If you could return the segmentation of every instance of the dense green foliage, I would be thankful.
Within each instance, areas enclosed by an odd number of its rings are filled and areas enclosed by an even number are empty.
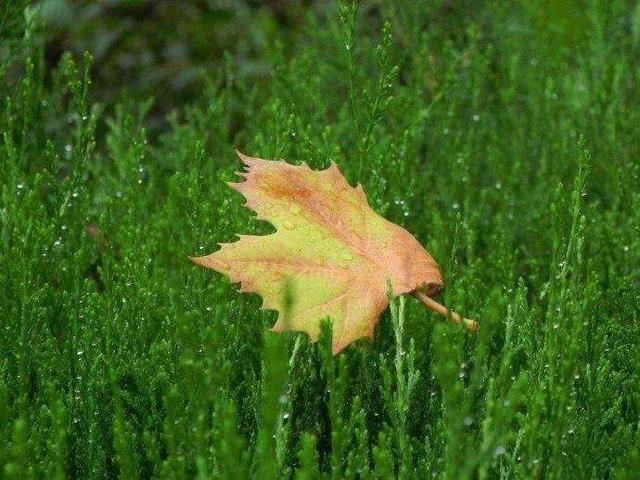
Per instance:
[[[378,1],[355,7],[346,2],[309,10],[282,39],[271,23],[259,56],[268,76],[247,73],[233,50],[205,68],[208,80],[189,104],[178,107],[160,133],[148,134],[147,121],[152,102],[134,91],[98,105],[91,81],[92,56],[64,55],[54,68],[44,55],[47,30],[34,10],[5,10],[2,23],[0,133],[0,478],[51,478],[392,478],[632,478],[640,469],[640,156],[640,3],[631,1],[486,2],[467,9],[444,2]],[[481,332],[474,336],[432,314],[412,298],[396,300],[382,319],[373,342],[363,340],[332,358],[327,334],[317,346],[298,334],[272,335],[273,312],[259,311],[260,298],[240,294],[223,276],[191,265],[186,256],[211,252],[238,233],[271,231],[242,207],[242,198],[224,185],[239,167],[233,146],[249,154],[324,167],[333,159],[352,183],[362,182],[374,209],[415,234],[441,264],[446,282],[444,303],[481,323]]]

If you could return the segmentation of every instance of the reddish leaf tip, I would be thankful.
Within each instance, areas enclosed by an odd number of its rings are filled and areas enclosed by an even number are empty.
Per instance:
[[[203,266],[203,262],[202,259],[203,257],[188,256],[187,258],[191,261],[197,265]]]
[[[244,164],[248,167],[250,167],[256,164],[261,159],[254,157],[249,156],[236,149],[235,151],[238,156]]]

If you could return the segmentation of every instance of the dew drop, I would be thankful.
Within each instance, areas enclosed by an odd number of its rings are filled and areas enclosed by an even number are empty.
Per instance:
[[[282,272],[274,271],[273,272],[269,272],[268,279],[269,280],[273,282],[279,281],[283,279],[284,275],[283,276]]]

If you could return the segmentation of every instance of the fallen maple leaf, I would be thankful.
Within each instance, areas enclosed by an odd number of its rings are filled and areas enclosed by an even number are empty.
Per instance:
[[[196,263],[228,275],[232,281],[241,283],[241,292],[255,292],[263,298],[263,308],[277,310],[280,316],[272,329],[276,331],[292,330],[307,332],[313,342],[318,339],[321,320],[330,317],[333,321],[333,352],[337,353],[360,337],[372,337],[381,312],[388,307],[387,289],[389,281],[395,294],[412,293],[431,309],[458,322],[464,322],[469,329],[475,330],[479,327],[475,321],[462,318],[431,298],[442,290],[443,280],[437,263],[409,232],[385,219],[372,210],[360,185],[354,188],[349,185],[334,163],[324,171],[314,171],[305,164],[296,166],[283,162],[249,157],[237,152],[248,169],[240,174],[247,181],[228,184],[246,197],[246,206],[257,212],[257,218],[271,223],[278,229],[275,233],[263,236],[241,235],[239,241],[229,244],[221,244],[221,248],[210,255],[190,258]]]

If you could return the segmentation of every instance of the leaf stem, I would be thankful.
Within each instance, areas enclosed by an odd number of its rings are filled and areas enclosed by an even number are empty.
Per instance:
[[[455,323],[463,323],[469,331],[475,331],[479,330],[480,326],[476,321],[463,317],[447,308],[430,297],[425,293],[420,291],[416,291],[412,294],[421,301],[429,309],[441,315],[449,318]]]

